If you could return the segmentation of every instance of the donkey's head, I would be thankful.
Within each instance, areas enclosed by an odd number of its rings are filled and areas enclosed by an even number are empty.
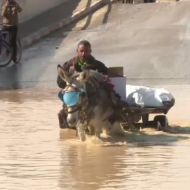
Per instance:
[[[58,68],[58,73],[62,80],[64,80],[66,83],[66,87],[59,93],[59,97],[63,102],[65,106],[65,108],[68,114],[67,119],[68,123],[72,126],[76,125],[79,120],[79,117],[80,111],[86,108],[88,104],[88,98],[86,90],[85,82],[77,80],[76,78],[78,75],[76,74],[72,76],[59,65],[58,64],[57,70]]]

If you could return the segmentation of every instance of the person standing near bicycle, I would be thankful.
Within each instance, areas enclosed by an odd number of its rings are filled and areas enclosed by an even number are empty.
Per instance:
[[[18,3],[17,3],[13,0],[6,0],[6,1],[2,8],[1,15],[3,18],[3,26],[2,30],[10,32],[12,37],[11,41],[11,45],[13,49],[13,60],[16,64],[17,62],[17,41],[18,23],[18,13],[22,12],[22,9]]]

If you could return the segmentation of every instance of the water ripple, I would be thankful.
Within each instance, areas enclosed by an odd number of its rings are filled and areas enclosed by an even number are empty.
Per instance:
[[[117,146],[112,146],[108,144],[98,145],[82,143],[76,140],[74,133],[66,131],[60,131],[58,127],[57,113],[61,108],[61,104],[56,95],[57,90],[45,90],[47,89],[35,90],[28,89],[26,90],[1,92],[0,95],[1,102],[0,113],[0,137],[1,141],[0,158],[0,189],[5,190],[26,190],[53,190],[110,190],[114,189],[125,190],[171,190],[180,190],[178,189],[188,190],[190,184],[188,176],[190,175],[190,155],[188,151],[190,147],[189,141],[171,143],[167,141],[168,137],[163,135],[156,137],[160,142],[155,143],[145,142],[148,136],[144,137],[142,142],[129,143],[124,143],[118,142]],[[140,139],[140,136],[133,138]],[[177,141],[178,136],[174,136]]]

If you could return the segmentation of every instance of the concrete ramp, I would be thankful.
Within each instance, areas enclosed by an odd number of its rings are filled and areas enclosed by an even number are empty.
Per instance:
[[[105,61],[113,66],[118,65],[125,67],[125,73],[132,83],[137,84],[153,85],[158,84],[164,85],[165,84],[189,84],[189,78],[190,70],[189,72],[190,48],[190,2],[178,2],[176,3],[167,3],[127,5],[123,4],[112,6],[107,22],[101,26],[102,30],[99,34],[97,39],[93,40],[93,45],[97,50],[97,56],[103,55],[102,56]]]
[[[57,64],[61,64],[76,55],[76,47],[79,40],[86,39],[91,42],[93,50],[93,55],[98,59],[102,61],[108,66],[124,66],[128,82],[132,84],[153,86],[158,85],[181,85],[190,84],[189,75],[190,77],[190,27],[190,2],[172,2],[174,3],[126,4],[110,4],[80,20],[50,35],[25,51],[22,64],[1,70],[0,73],[1,86],[7,86],[28,87],[42,86],[47,87],[51,84],[51,86],[56,87],[56,82],[57,72],[56,68]],[[58,45],[59,49],[55,49]]]

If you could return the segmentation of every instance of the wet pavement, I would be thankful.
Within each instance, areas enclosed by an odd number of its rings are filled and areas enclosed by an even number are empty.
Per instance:
[[[16,65],[11,65],[0,70],[0,89],[14,89],[0,92],[0,137],[1,141],[0,162],[0,189],[5,190],[21,189],[36,190],[56,190],[60,189],[87,190],[135,189],[156,190],[177,190],[181,189],[188,190],[190,184],[188,176],[190,175],[190,155],[188,151],[190,147],[189,109],[190,101],[188,58],[188,52],[189,42],[187,25],[189,21],[189,4],[179,3],[167,4],[123,5],[106,6],[94,14],[47,37],[23,52],[22,64]],[[57,97],[58,89],[56,85],[57,72],[56,68],[57,64],[61,64],[74,55],[78,41],[84,38],[91,41],[94,55],[109,66],[124,66],[129,84],[151,85],[155,87],[164,87],[172,93],[176,99],[176,104],[168,114],[169,123],[177,123],[176,130],[181,133],[174,135],[147,129],[142,135],[128,133],[124,139],[117,138],[105,139],[101,144],[96,144],[93,139],[89,139],[86,143],[82,143],[77,140],[73,131],[59,129],[58,124],[57,114],[61,107],[61,103]],[[24,88],[17,90],[13,88]]]

